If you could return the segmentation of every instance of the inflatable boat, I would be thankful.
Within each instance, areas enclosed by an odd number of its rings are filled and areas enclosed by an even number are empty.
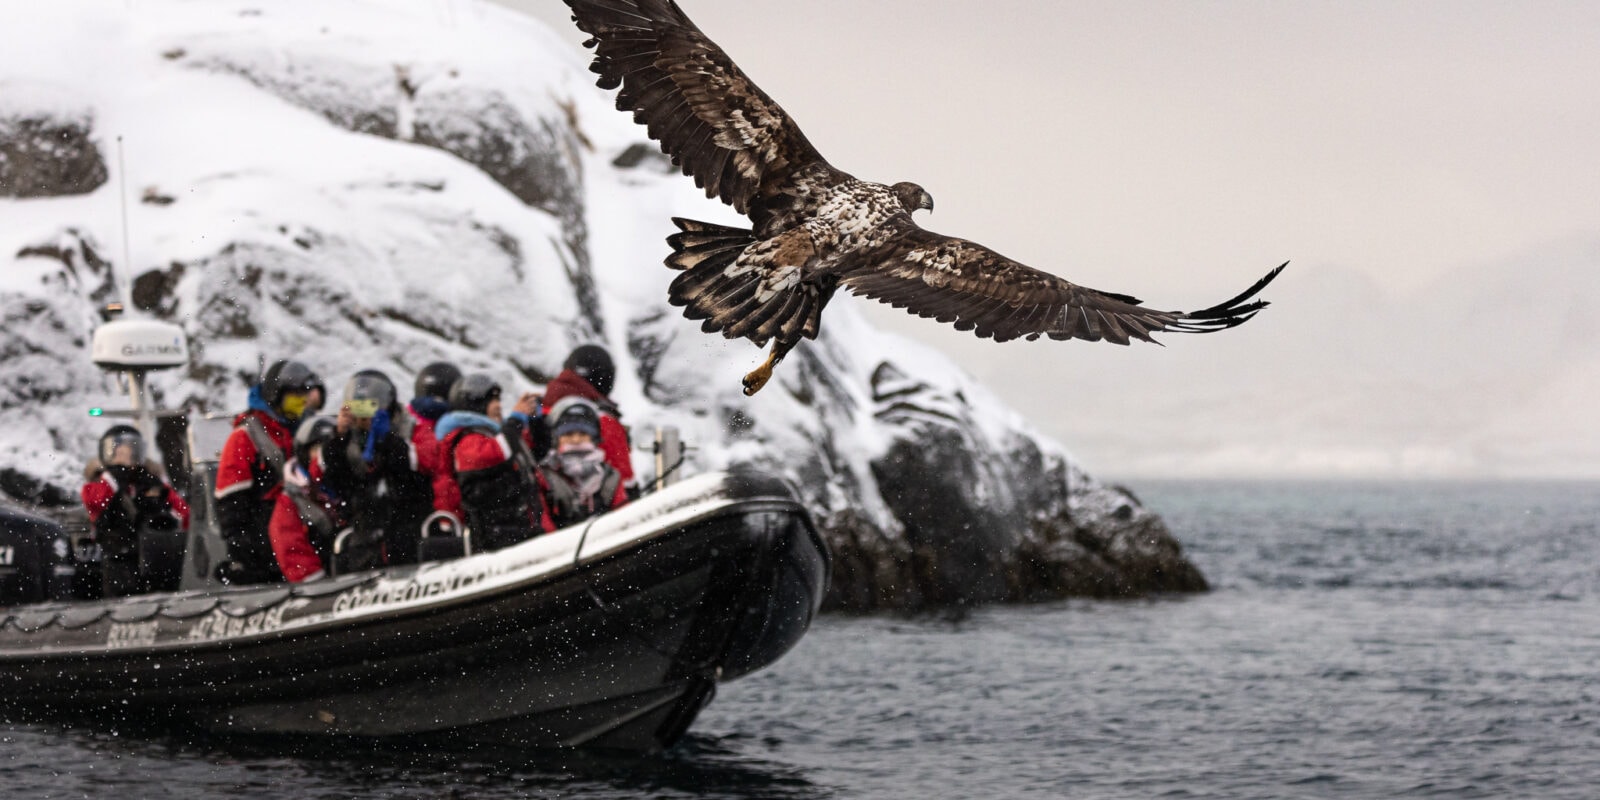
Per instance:
[[[584,523],[493,552],[472,554],[470,530],[425,542],[415,565],[390,567],[293,585],[224,586],[213,568],[228,557],[210,501],[221,445],[233,427],[230,419],[154,409],[146,386],[146,373],[187,364],[186,335],[170,322],[122,318],[120,304],[111,304],[91,342],[92,361],[128,385],[130,410],[91,409],[91,416],[127,417],[153,442],[158,421],[175,423],[185,442],[164,468],[187,486],[192,515],[188,530],[139,530],[135,574],[142,594],[99,601],[101,555],[84,519],[49,520],[0,506],[0,713],[9,719],[68,718],[133,726],[174,723],[234,734],[429,739],[539,748],[588,747],[653,752],[677,741],[712,697],[716,686],[771,664],[799,641],[820,606],[830,573],[830,555],[793,488],[778,477],[746,472],[708,474],[672,483],[683,450],[672,428],[657,431],[655,492]]]
[[[132,723],[167,721],[228,733],[363,737],[411,737],[541,748],[582,746],[649,752],[669,746],[684,733],[721,683],[771,664],[800,640],[820,605],[830,570],[829,554],[793,488],[780,479],[753,473],[715,473],[683,480],[600,517],[502,550],[303,583],[228,588],[211,585],[100,601],[26,603],[0,608],[0,713],[13,719],[70,717]],[[57,524],[15,513],[0,514],[0,579],[34,582],[39,594],[61,574],[74,545]],[[203,539],[190,538],[185,579],[206,573]]]

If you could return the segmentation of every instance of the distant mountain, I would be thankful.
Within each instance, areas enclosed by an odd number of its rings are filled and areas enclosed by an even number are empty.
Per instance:
[[[104,425],[84,416],[91,405],[122,405],[117,385],[87,362],[87,344],[102,303],[127,295],[137,312],[179,323],[190,335],[191,367],[152,381],[163,404],[213,412],[236,412],[261,362],[292,355],[319,369],[334,393],[356,369],[379,367],[404,386],[424,364],[441,358],[501,376],[509,391],[535,388],[555,374],[577,343],[603,342],[620,362],[616,397],[634,430],[635,457],[648,477],[652,428],[675,424],[693,446],[690,470],[755,464],[791,477],[811,503],[838,556],[830,603],[847,609],[898,608],[1204,588],[1205,583],[1157,518],[1125,491],[1102,485],[940,354],[870,327],[848,304],[832,309],[823,338],[798,348],[763,394],[743,398],[738,378],[762,358],[756,347],[706,335],[664,303],[671,273],[660,264],[672,215],[734,219],[699,193],[592,84],[583,61],[536,22],[485,4],[334,0],[256,3],[144,0],[134,6],[107,0],[16,9],[0,34],[0,221],[0,490],[23,499],[71,503],[79,469]]]
[[[1298,260],[1273,286],[1272,305],[1252,324],[1203,341],[1170,341],[1172,348],[1059,348],[1039,352],[1044,400],[1013,397],[1020,409],[1088,454],[1113,453],[1118,463],[1135,474],[1276,477],[1600,477],[1600,417],[1592,412],[1600,386],[1600,241],[1574,241],[1461,268],[1412,293],[1387,292],[1363,271]],[[1205,358],[1168,356],[1179,347],[1205,352]],[[1057,382],[1082,390],[1051,393]],[[978,367],[979,379],[1001,377]]]

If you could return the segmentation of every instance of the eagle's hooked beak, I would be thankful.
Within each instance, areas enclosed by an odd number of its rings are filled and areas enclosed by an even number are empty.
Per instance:
[[[895,196],[908,213],[913,213],[918,210],[932,211],[934,206],[932,197],[927,191],[917,184],[908,182],[901,182],[893,185],[892,189]]]

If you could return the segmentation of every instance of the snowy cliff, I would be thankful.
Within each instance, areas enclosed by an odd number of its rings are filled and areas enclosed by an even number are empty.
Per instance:
[[[664,302],[672,273],[661,265],[672,214],[737,224],[730,211],[706,200],[593,84],[583,59],[537,22],[487,4],[353,0],[256,3],[107,0],[14,10],[0,37],[0,490],[20,500],[71,503],[78,469],[103,427],[84,416],[89,405],[121,405],[118,386],[88,363],[87,344],[104,302],[125,298],[141,313],[180,323],[190,336],[191,367],[152,381],[163,405],[217,411],[238,409],[260,361],[293,355],[316,367],[335,391],[354,370],[376,366],[405,386],[420,366],[441,358],[502,376],[509,391],[535,388],[554,375],[573,345],[600,341],[620,362],[615,395],[635,431],[636,461],[650,477],[649,430],[675,424],[692,445],[691,471],[751,462],[792,477],[812,503],[837,555],[832,606],[863,609],[1204,588],[1163,525],[1125,492],[1101,484],[938,353],[871,328],[845,298],[831,304],[820,340],[800,346],[755,399],[741,395],[739,377],[762,358],[756,347],[703,334]]]

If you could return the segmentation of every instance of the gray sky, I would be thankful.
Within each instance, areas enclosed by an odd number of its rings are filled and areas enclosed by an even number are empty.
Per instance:
[[[1023,2],[1019,0],[679,0],[686,12],[795,118],[829,161],[865,180],[916,180],[934,195],[938,209],[922,225],[975,241],[1084,285],[1137,295],[1156,308],[1192,309],[1221,301],[1285,259],[1294,264],[1267,295],[1275,304],[1246,327],[1211,337],[1167,336],[1165,348],[1075,343],[993,344],[884,308],[874,319],[944,350],[1068,445],[1092,471],[1113,475],[1600,475],[1600,435],[1585,402],[1600,388],[1600,358],[1532,336],[1519,352],[1519,329],[1553,313],[1534,299],[1495,351],[1523,383],[1502,397],[1473,340],[1440,339],[1437,327],[1473,327],[1506,279],[1537,268],[1556,314],[1582,319],[1595,308],[1600,253],[1600,4],[1583,2]],[[566,31],[574,45],[582,39],[559,0],[506,0]],[[1592,437],[1592,449],[1565,439]]]

